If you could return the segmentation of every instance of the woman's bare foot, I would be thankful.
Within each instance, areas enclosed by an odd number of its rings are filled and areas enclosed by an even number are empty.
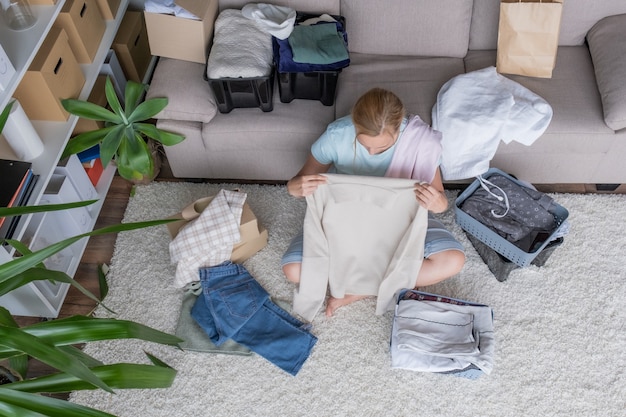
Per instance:
[[[337,309],[341,307],[366,298],[371,297],[367,295],[350,295],[346,294],[344,298],[336,298],[332,296],[329,296],[326,306],[326,310],[325,312],[327,317],[332,316]]]

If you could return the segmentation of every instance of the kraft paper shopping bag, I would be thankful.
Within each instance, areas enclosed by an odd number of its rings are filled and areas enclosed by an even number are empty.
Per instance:
[[[556,61],[563,2],[563,0],[501,0],[497,52],[496,68],[499,73],[512,74],[544,78],[551,78]]]

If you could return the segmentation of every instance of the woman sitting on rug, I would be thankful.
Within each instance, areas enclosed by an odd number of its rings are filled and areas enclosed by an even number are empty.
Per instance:
[[[294,197],[305,197],[314,193],[318,186],[326,183],[326,178],[323,174],[331,170],[339,174],[369,176],[382,176],[415,179],[415,196],[420,205],[433,213],[441,213],[448,209],[448,201],[444,191],[439,165],[441,149],[441,134],[427,126],[418,116],[408,116],[401,100],[392,92],[377,87],[363,94],[355,104],[350,115],[339,119],[330,124],[324,134],[312,145],[310,155],[298,174],[287,183],[288,192]],[[415,287],[432,285],[456,274],[462,269],[465,259],[463,247],[439,221],[429,214],[428,229],[425,241],[424,260],[415,280]],[[300,282],[303,247],[303,234],[299,234],[292,241],[281,262],[283,270],[288,280],[295,283]],[[326,315],[331,316],[337,308],[367,297],[362,295],[349,294],[342,298],[330,297],[327,302]]]

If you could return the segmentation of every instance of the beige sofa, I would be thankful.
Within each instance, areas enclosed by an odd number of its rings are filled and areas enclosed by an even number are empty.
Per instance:
[[[259,180],[287,180],[295,174],[304,162],[311,144],[334,119],[349,113],[351,106],[359,95],[374,86],[384,87],[398,94],[409,110],[428,122],[438,93],[444,83],[456,75],[495,65],[500,0],[320,0],[316,2],[274,0],[274,4],[287,5],[301,12],[323,12],[345,16],[351,63],[339,76],[334,106],[326,106],[315,100],[294,100],[290,103],[281,103],[275,91],[273,111],[264,112],[256,108],[240,108],[224,114],[217,111],[208,83],[203,79],[204,65],[162,58],[156,68],[147,96],[167,96],[171,103],[158,117],[158,127],[186,135],[184,143],[164,149],[174,176],[181,178],[203,178]],[[553,107],[553,117],[545,133],[530,146],[500,143],[491,165],[535,184],[626,184],[626,41],[626,2],[611,0],[565,0],[564,4],[556,67],[551,79],[509,76],[544,99]],[[219,9],[240,8],[248,2],[237,0],[221,0]]]

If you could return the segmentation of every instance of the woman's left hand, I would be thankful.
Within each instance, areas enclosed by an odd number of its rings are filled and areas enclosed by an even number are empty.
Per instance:
[[[416,183],[414,187],[414,192],[417,200],[421,206],[434,213],[442,213],[448,208],[448,201],[445,194],[432,185],[427,183]]]

